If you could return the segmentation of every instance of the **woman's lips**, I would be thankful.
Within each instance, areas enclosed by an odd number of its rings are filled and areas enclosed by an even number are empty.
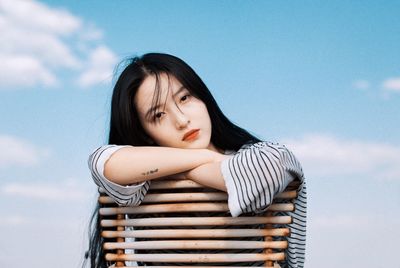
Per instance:
[[[193,129],[186,133],[185,134],[182,139],[182,141],[186,141],[193,140],[198,137],[199,131],[201,129]]]

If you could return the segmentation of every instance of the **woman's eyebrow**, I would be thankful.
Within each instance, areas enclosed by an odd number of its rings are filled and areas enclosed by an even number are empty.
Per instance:
[[[150,116],[153,112],[158,110],[161,106],[161,104],[159,104],[155,106],[150,108],[146,113],[145,116],[145,118],[149,118]],[[181,92],[187,89],[183,86],[181,86],[173,95],[174,98],[177,95]]]
[[[174,97],[180,93],[181,92],[185,90],[186,88],[183,86],[182,86],[173,94],[173,98]]]
[[[151,108],[146,112],[145,117],[147,119],[149,119],[151,114],[155,111],[158,110],[161,105],[159,103],[158,105]]]

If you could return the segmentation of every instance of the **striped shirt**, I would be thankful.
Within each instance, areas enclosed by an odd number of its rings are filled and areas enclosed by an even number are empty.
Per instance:
[[[267,210],[275,196],[284,190],[291,181],[299,180],[298,197],[294,200],[295,210],[290,212],[280,212],[280,216],[291,216],[293,221],[289,226],[291,234],[287,239],[289,245],[286,251],[287,260],[280,267],[304,267],[305,257],[306,231],[306,185],[301,165],[294,155],[284,145],[268,142],[260,142],[253,144],[246,144],[230,157],[221,162],[221,170],[227,189],[230,214],[235,217],[245,213],[261,213]],[[127,186],[123,186],[109,181],[104,175],[104,164],[113,153],[124,146],[114,145],[106,145],[98,148],[89,156],[88,163],[94,182],[119,204],[125,206],[130,205],[139,206],[150,187],[151,180]]]

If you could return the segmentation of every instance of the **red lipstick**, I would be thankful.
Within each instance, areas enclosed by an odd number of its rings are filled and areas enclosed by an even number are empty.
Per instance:
[[[182,139],[182,141],[186,141],[195,139],[198,136],[199,132],[200,129],[194,129],[192,130],[191,130],[184,134],[184,135]]]

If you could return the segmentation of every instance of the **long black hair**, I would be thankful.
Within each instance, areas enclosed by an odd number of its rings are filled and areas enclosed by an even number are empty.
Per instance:
[[[159,104],[161,91],[158,85],[159,78],[161,74],[165,74],[169,77],[174,77],[194,96],[199,99],[206,105],[211,121],[212,128],[211,143],[216,147],[223,150],[232,150],[237,151],[245,144],[259,142],[259,139],[233,123],[223,114],[209,90],[201,79],[189,65],[177,57],[168,54],[156,53],[149,53],[139,57],[135,57],[129,60],[127,65],[118,78],[114,87],[111,106],[111,114],[109,138],[109,144],[140,146],[154,146],[140,123],[137,111],[133,100],[139,87],[148,76],[155,76],[156,82],[152,105],[155,106]],[[86,253],[85,258],[90,260],[90,268],[103,268],[108,267],[104,258],[104,252],[101,246],[103,243],[103,239],[100,235],[101,229],[98,213],[99,206],[97,206],[91,219],[89,230],[90,237],[89,244],[89,249]]]

